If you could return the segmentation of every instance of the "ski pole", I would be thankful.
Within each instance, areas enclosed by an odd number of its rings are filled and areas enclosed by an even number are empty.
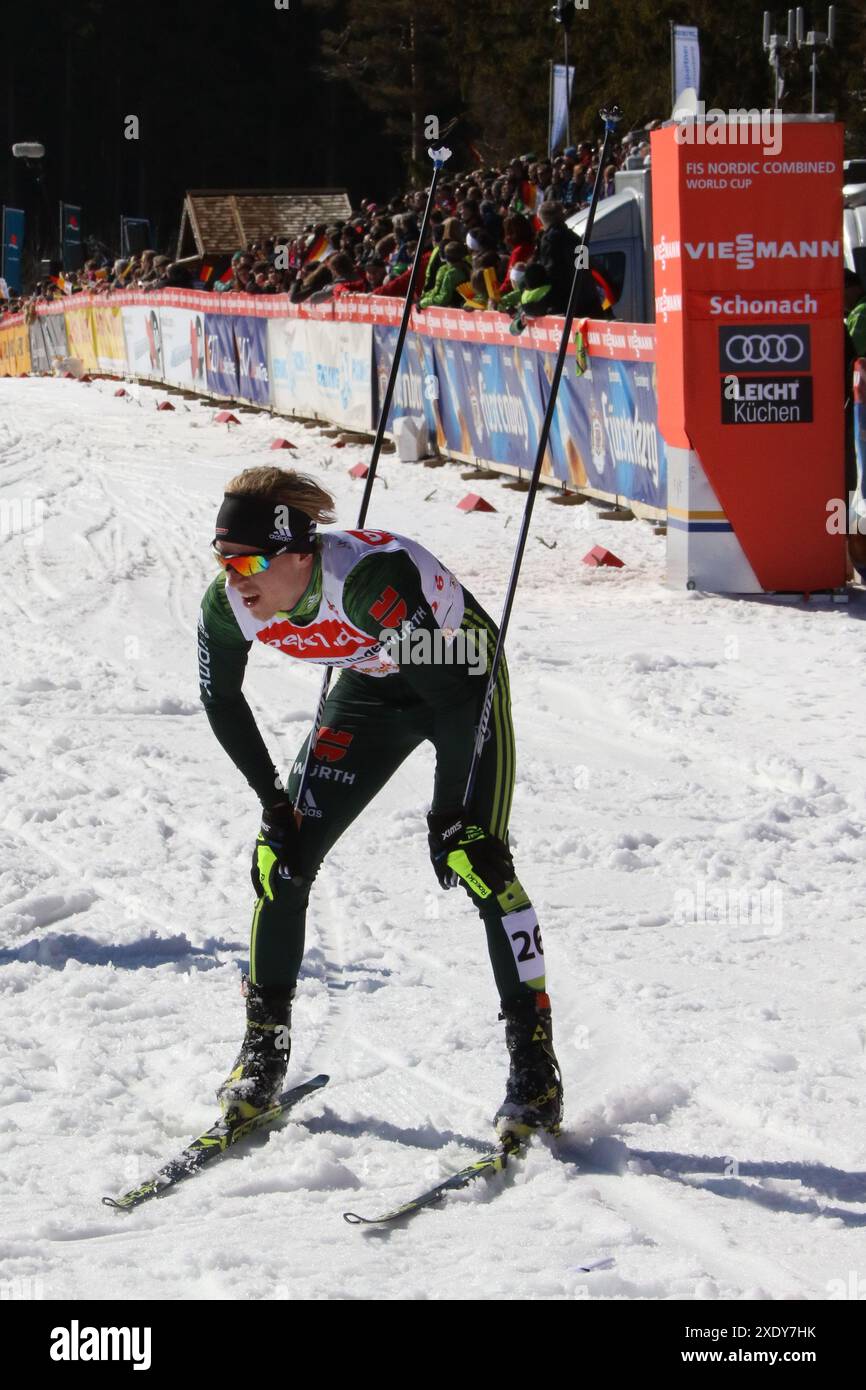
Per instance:
[[[493,696],[503,653],[505,637],[513,605],[520,568],[528,536],[528,532],[567,352],[570,332],[575,314],[579,276],[588,266],[588,250],[610,138],[623,116],[617,105],[602,109],[599,113],[605,124],[605,136],[586,224],[580,246],[575,255],[575,268],[556,362],[550,386],[550,394],[542,425],[535,462],[527,495],[492,662],[474,745],[463,800],[464,813],[468,808],[474,791],[478,769],[491,714]]]
[[[412,306],[413,291],[417,280],[424,245],[441,170],[452,152],[443,146],[437,150],[427,150],[433,162],[433,175],[423,216],[386,389],[380,408],[379,417],[357,523],[358,530],[364,526],[395,388]],[[311,758],[321,724],[332,673],[330,665],[325,670],[319,699],[302,772],[294,811],[298,825],[304,813],[303,804]]]

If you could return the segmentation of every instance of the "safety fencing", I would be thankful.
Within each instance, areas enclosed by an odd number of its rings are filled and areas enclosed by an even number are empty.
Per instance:
[[[318,305],[293,305],[286,296],[221,296],[199,291],[125,292],[106,297],[83,295],[41,307],[28,325],[20,315],[0,325],[0,376],[56,372],[67,359],[77,359],[85,371],[153,382],[366,432],[374,430],[390,367],[402,309],[401,302],[377,296],[351,296]],[[426,424],[429,438],[443,454],[512,475],[532,470],[563,323],[555,316],[534,320],[521,335],[511,335],[505,314],[430,308],[413,311],[388,425],[407,415]],[[632,507],[642,515],[663,517],[666,504],[665,450],[658,428],[654,326],[586,321],[580,326],[581,352],[571,342],[541,476],[575,491]]]

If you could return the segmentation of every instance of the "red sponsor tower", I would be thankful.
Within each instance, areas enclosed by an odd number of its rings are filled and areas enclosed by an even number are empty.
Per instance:
[[[668,455],[668,583],[718,592],[815,591],[845,585],[845,538],[828,530],[828,505],[844,496],[842,163],[843,127],[829,119],[764,114],[761,119],[705,118],[666,126],[651,134],[659,424]]]

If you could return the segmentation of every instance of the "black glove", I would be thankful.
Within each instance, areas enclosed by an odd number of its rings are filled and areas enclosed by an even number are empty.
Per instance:
[[[431,860],[441,886],[446,889],[463,882],[477,896],[483,899],[502,892],[515,878],[513,862],[508,848],[503,841],[485,831],[477,825],[468,822],[464,812],[457,810],[453,812],[430,813],[427,817],[428,838]]]
[[[299,836],[298,822],[292,802],[285,800],[263,810],[261,827],[254,846],[251,869],[251,879],[257,896],[273,896],[269,880],[276,864],[280,877],[291,877]]]

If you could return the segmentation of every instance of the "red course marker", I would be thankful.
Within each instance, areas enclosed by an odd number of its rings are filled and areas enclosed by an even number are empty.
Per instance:
[[[478,494],[469,493],[457,504],[458,508],[467,512],[476,511],[495,512],[496,508]]]
[[[592,548],[582,559],[582,563],[595,567],[607,566],[614,567],[624,567],[624,562],[602,546],[598,545]]]

